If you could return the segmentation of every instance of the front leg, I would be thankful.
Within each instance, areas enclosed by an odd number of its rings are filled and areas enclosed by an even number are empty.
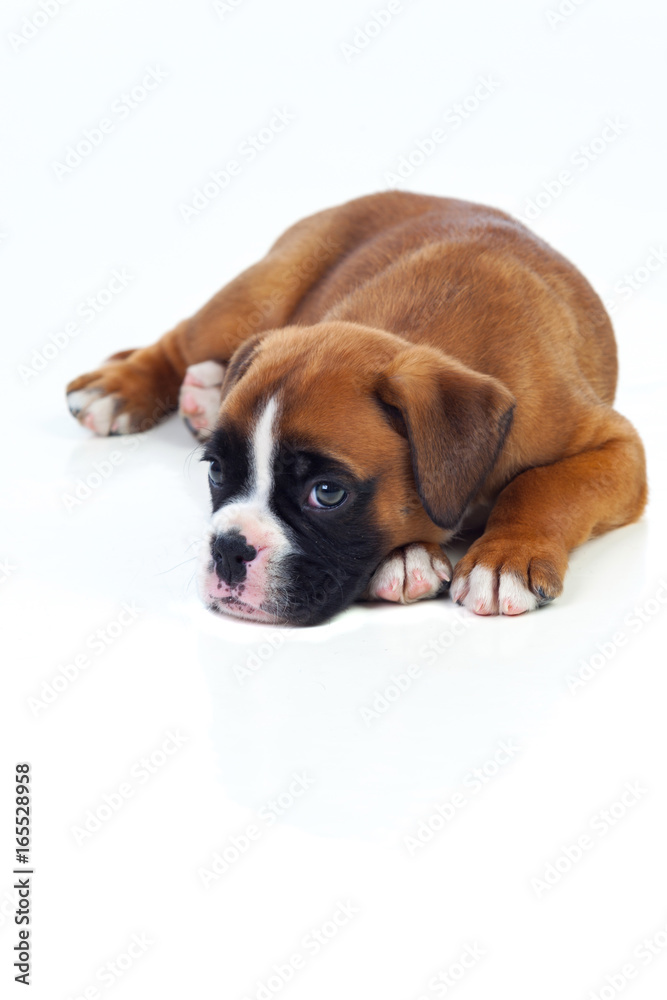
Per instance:
[[[129,433],[149,428],[178,407],[180,386],[185,382],[187,369],[211,361],[220,366],[225,366],[239,347],[257,334],[285,325],[307,293],[354,241],[356,230],[338,219],[337,210],[329,210],[298,223],[280,238],[265,257],[229,283],[190,319],[181,323],[151,346],[115,355],[99,368],[72,381],[67,388],[68,404],[71,412],[83,425],[100,435]],[[201,392],[195,392],[193,398],[180,408],[197,437],[203,438],[209,429],[211,401],[215,394],[206,399]],[[195,390],[215,388],[206,374],[202,385],[198,374],[191,376],[189,383]]]
[[[452,569],[449,560],[439,545],[432,543],[415,543],[393,550],[376,569],[362,598],[370,600],[379,599],[405,604],[413,603],[418,600],[435,597],[446,590],[452,575]]]
[[[550,465],[530,469],[517,476],[498,496],[485,531],[456,566],[450,595],[459,604],[480,615],[518,615],[550,602],[561,593],[570,551],[590,538],[639,519],[645,504],[647,492],[644,453],[640,439],[629,422],[613,411],[606,410],[604,421],[598,421],[598,433],[586,450]]]
[[[568,551],[554,540],[533,536],[525,539],[519,533],[506,535],[487,529],[483,536],[474,543],[466,554],[456,565],[450,596],[454,601],[479,615],[518,615],[551,602],[561,593],[568,560]]]

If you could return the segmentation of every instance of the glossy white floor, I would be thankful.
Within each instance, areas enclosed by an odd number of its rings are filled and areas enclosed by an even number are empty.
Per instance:
[[[348,1],[324,11],[302,0],[193,4],[150,1],[39,6],[6,0],[1,17],[4,36],[3,181],[0,258],[3,281],[2,466],[3,768],[0,886],[0,958],[3,981],[15,974],[13,775],[16,761],[32,764],[31,995],[41,999],[113,997],[300,998],[582,998],[657,1000],[667,985],[664,623],[666,614],[664,333],[667,322],[662,75],[665,14],[656,3],[567,4],[487,3],[445,10],[434,0],[377,6],[385,15]],[[173,421],[140,438],[92,439],[65,411],[63,385],[113,351],[148,342],[199,305],[301,215],[391,183],[401,164],[406,188],[485,201],[534,218],[534,228],[579,264],[614,309],[622,362],[618,407],[636,423],[648,447],[653,498],[643,521],[575,552],[562,599],[520,619],[476,619],[444,600],[407,608],[358,606],[318,629],[286,631],[215,618],[199,606],[193,583],[194,551],[208,507],[206,473],[184,428]],[[233,158],[241,165],[230,181],[194,194]]]

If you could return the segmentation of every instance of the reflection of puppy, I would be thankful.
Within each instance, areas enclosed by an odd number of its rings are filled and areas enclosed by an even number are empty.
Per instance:
[[[631,424],[611,408],[618,371],[613,331],[599,298],[573,266],[517,222],[499,211],[458,201],[392,192],[360,199],[303,220],[285,233],[264,259],[233,280],[200,311],[150,347],[122,353],[68,386],[69,407],[82,423],[99,434],[125,433],[151,426],[162,413],[177,407],[206,448],[214,513],[200,571],[203,599],[214,609],[258,621],[309,624],[320,623],[361,596],[408,603],[446,590],[452,569],[441,548],[475,511],[490,511],[486,530],[455,568],[451,596],[478,614],[520,614],[559,595],[570,550],[589,538],[638,519],[646,501],[644,450]]]

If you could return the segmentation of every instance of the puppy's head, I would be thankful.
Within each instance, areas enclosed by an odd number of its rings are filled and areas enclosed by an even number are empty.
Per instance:
[[[325,323],[310,327],[292,327],[260,335],[239,348],[227,368],[217,426],[206,446],[213,511],[200,569],[200,588],[204,601],[214,610],[261,622],[307,625],[321,623],[362,595],[375,568],[392,549],[413,542],[445,542],[455,531],[468,505],[493,466],[511,422],[513,398],[499,382],[466,368],[434,348],[411,344],[391,334],[349,323]]]

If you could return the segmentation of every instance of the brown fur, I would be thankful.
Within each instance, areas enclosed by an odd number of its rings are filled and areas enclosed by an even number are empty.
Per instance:
[[[153,346],[115,356],[105,366],[70,383],[69,390],[95,387],[120,394],[136,428],[150,425],[162,411],[175,408],[186,366],[212,358],[229,365],[223,387],[223,409],[243,425],[250,421],[257,395],[275,383],[284,389],[280,432],[307,441],[381,481],[375,513],[391,548],[417,541],[436,545],[446,540],[475,504],[493,504],[486,530],[457,566],[457,575],[469,572],[475,564],[512,570],[546,600],[560,593],[569,551],[589,538],[639,518],[647,495],[643,446],[632,425],[611,408],[618,374],[612,326],[597,295],[570,263],[505,213],[464,202],[392,192],[362,198],[296,223],[275,244],[265,258],[228,284],[193,318],[180,324]],[[252,378],[242,378],[251,363]]]

